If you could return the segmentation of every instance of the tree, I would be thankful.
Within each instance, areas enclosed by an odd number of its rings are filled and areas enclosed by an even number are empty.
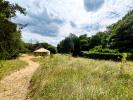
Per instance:
[[[9,2],[4,0],[0,0],[0,21],[8,20],[13,17],[16,16],[16,11],[18,11],[23,14],[27,14],[25,12],[25,9],[21,7],[17,4],[10,4]]]
[[[101,45],[103,49],[104,48],[107,46],[109,34],[105,32],[99,32],[97,33],[95,34],[97,35],[94,35],[90,38],[89,43],[89,49],[91,49],[95,47],[96,46]]]
[[[72,34],[70,36],[73,43],[73,49],[72,54],[73,56],[77,56],[81,54],[80,53],[81,49],[80,40],[76,35]]]
[[[53,46],[48,46],[48,50],[53,54],[56,54],[57,53],[57,49]]]
[[[89,42],[90,38],[86,36],[88,35],[86,34],[79,36],[81,47],[81,51],[85,51],[89,50]]]
[[[25,9],[16,4],[15,5],[11,4],[7,1],[3,0],[0,0],[0,59],[4,58],[5,59],[15,57],[19,54],[19,51],[21,47],[20,48],[21,44],[21,37],[20,30],[17,30],[17,25],[9,20],[11,19],[11,18],[15,16],[16,16],[16,11],[18,11],[23,14],[25,14]]]
[[[117,22],[118,23],[113,24],[111,28],[112,32],[112,34],[110,40],[110,48],[114,48],[113,49],[115,48],[119,50],[121,52],[129,52],[133,50],[133,44],[132,46],[133,40],[133,11],[130,11],[126,16],[122,18],[123,19]]]
[[[57,47],[59,53],[70,53],[74,56],[78,56],[80,53],[80,40],[76,35],[72,34],[70,34],[70,35],[60,42]]]

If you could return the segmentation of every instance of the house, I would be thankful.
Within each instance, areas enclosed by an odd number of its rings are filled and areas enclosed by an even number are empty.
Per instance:
[[[35,50],[34,53],[35,56],[46,56],[50,55],[50,51],[46,49],[41,47],[41,48]]]

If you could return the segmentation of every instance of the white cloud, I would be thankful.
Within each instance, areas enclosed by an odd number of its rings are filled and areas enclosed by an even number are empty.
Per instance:
[[[87,33],[89,36],[93,34],[98,31],[102,31],[106,29],[106,25],[107,26],[117,21],[123,17],[129,10],[133,8],[133,0],[93,0],[95,2],[92,4],[92,3],[92,0],[86,2],[85,1],[87,0],[27,0],[29,1],[21,0],[7,0],[9,1],[13,3],[15,3],[14,2],[19,4],[27,9],[27,16],[22,16],[24,15],[17,14],[17,18],[14,19],[14,21],[20,23],[25,24],[29,24],[26,29],[22,30],[23,38],[26,41],[32,41],[30,40],[37,41],[43,41],[56,45],[60,40],[69,35],[69,33],[75,33],[79,35]],[[95,7],[93,9],[93,5],[97,7],[99,8],[94,9]],[[90,5],[91,3],[92,7],[92,11],[89,10],[91,10]],[[85,8],[89,6],[87,9]]]
[[[35,33],[31,33],[29,32],[23,31],[22,37],[24,37],[22,39],[26,42],[34,43],[39,42],[46,42],[54,45],[55,47],[57,43],[57,41],[60,41],[64,38],[62,37],[63,38],[58,37],[54,37],[52,38],[47,36],[43,36],[39,34]]]

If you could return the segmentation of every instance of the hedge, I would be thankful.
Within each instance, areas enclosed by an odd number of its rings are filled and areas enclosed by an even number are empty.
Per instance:
[[[120,61],[122,57],[122,53],[107,53],[93,52],[87,52],[85,51],[81,53],[82,57],[94,59],[100,59],[104,60],[102,59],[107,60],[111,60]],[[129,53],[128,54],[127,60],[133,60],[133,54]]]
[[[127,59],[128,60],[132,60],[133,62],[133,53],[129,53]]]
[[[16,53],[13,55],[6,53],[0,53],[0,60],[1,60],[14,59],[20,54],[18,53]]]

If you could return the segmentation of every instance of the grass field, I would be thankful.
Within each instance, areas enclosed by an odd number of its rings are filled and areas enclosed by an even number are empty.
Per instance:
[[[74,58],[70,56],[60,55],[54,55],[54,57],[51,57],[34,59],[35,61],[39,61],[41,63],[41,67],[35,72],[30,84],[30,88],[31,90],[29,94],[30,97],[34,100],[133,100],[133,76],[132,71],[127,68],[126,68],[124,73],[122,75],[120,69],[121,64],[119,62],[107,61],[101,60],[103,61],[80,58]]]
[[[24,67],[28,64],[27,63],[23,61],[17,60],[5,60],[7,61],[1,60],[0,63],[0,80],[7,75],[11,74],[11,73]]]

